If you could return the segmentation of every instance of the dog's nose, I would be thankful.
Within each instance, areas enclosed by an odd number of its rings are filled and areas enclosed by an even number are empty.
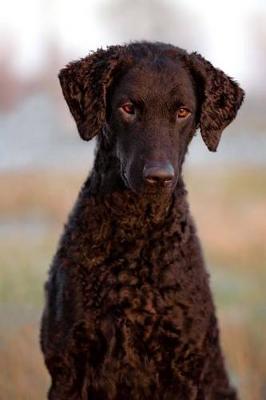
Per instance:
[[[144,167],[143,172],[143,176],[146,182],[150,184],[157,184],[161,183],[162,184],[167,185],[171,184],[174,178],[174,169],[170,162],[147,162]]]

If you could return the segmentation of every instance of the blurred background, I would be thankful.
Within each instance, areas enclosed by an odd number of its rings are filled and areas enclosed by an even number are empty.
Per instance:
[[[211,277],[211,281],[221,328],[222,343],[232,381],[239,389],[241,400],[266,400],[266,242],[266,109],[266,2],[262,0],[224,0],[220,3],[209,0],[74,0],[11,0],[1,1],[0,28],[0,256],[0,400],[36,400],[45,399],[49,381],[39,349],[39,323],[43,302],[43,284],[64,223],[80,188],[93,163],[94,142],[84,142],[80,139],[63,99],[57,78],[58,70],[71,60],[85,56],[89,51],[108,45],[143,39],[170,42],[191,51],[196,50],[225,72],[238,80],[246,92],[246,100],[235,122],[225,131],[217,154],[209,153],[198,134],[195,138],[186,161],[185,175],[188,183],[191,208],[198,227]]]

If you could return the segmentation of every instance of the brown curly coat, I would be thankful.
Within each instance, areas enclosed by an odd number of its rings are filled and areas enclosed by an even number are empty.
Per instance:
[[[233,120],[243,99],[243,92],[236,83],[197,54],[190,54],[171,45],[142,42],[100,50],[79,61],[69,64],[59,75],[64,95],[82,137],[88,140],[97,134],[98,145],[94,167],[83,187],[67,224],[51,267],[46,289],[46,306],[42,317],[41,345],[52,382],[48,397],[54,400],[146,400],[194,400],[237,399],[235,392],[230,386],[221,353],[215,311],[200,246],[189,211],[181,170],[188,145],[199,125],[204,140],[210,150],[216,150],[222,130]],[[170,191],[158,186],[156,190],[147,188],[143,182],[143,164],[152,157],[161,159],[167,156],[174,167],[175,179]],[[138,122],[123,122],[116,103],[125,90],[135,91],[141,97],[144,111],[138,111]],[[173,98],[173,92],[169,95],[164,91],[171,81],[179,94],[191,104],[191,116],[185,123],[170,119],[171,107],[163,105]]]

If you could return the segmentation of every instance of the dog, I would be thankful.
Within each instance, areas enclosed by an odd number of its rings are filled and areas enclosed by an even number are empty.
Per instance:
[[[163,43],[136,42],[121,46],[111,46],[105,50],[101,49],[80,60],[71,63],[60,71],[59,77],[64,97],[75,120],[80,135],[85,141],[97,136],[96,156],[92,171],[82,188],[64,231],[51,266],[46,287],[46,302],[41,325],[41,345],[46,365],[52,378],[48,398],[52,400],[236,400],[238,396],[229,382],[219,341],[219,331],[207,274],[196,229],[189,210],[185,185],[182,176],[182,168],[189,144],[199,127],[204,142],[210,151],[216,151],[224,128],[234,119],[244,97],[244,92],[235,81],[213,66],[200,55]]]

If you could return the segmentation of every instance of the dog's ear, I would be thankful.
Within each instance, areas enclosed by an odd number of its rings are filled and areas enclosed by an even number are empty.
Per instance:
[[[123,51],[123,46],[111,46],[106,50],[100,49],[84,58],[70,63],[60,71],[59,78],[64,97],[74,118],[81,137],[85,140],[89,140],[95,136],[102,128],[105,122],[106,114],[107,91],[113,80],[115,73],[120,67],[124,59],[122,55]]]
[[[235,81],[220,70],[213,67],[211,63],[206,60],[200,55],[196,53],[193,53],[188,56],[188,62],[196,83],[196,88],[200,101],[199,122],[202,138],[210,151],[216,151],[219,143],[222,132],[229,123],[234,119],[241,104],[244,98],[244,92]]]

